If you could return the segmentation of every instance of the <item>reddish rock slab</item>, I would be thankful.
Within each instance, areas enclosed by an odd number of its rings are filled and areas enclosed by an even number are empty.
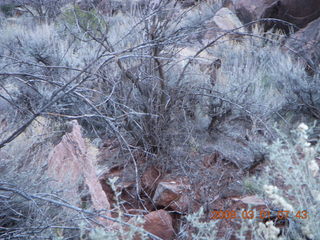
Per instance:
[[[188,182],[184,179],[179,178],[175,180],[164,180],[160,181],[158,185],[155,193],[153,199],[154,202],[157,206],[166,208],[170,208],[173,210],[181,212],[187,211],[187,210],[189,206],[189,200],[188,193],[190,192],[191,186],[187,183]]]
[[[60,143],[56,145],[50,155],[48,163],[48,174],[59,184],[64,187],[66,200],[73,204],[78,204],[80,200],[79,188],[83,185],[87,186],[92,202],[93,207],[97,210],[110,209],[110,204],[108,199],[99,182],[96,172],[96,162],[95,149],[83,138],[80,125],[76,121],[72,121],[72,131],[64,135]]]
[[[172,223],[172,219],[170,215],[167,211],[163,210],[157,210],[159,211],[155,211],[151,212],[144,217],[145,218],[144,229],[149,232],[163,239],[168,240],[173,239],[175,235],[175,234]]]
[[[159,181],[161,176],[161,172],[156,168],[152,166],[152,167],[147,168],[147,169],[142,176],[141,180],[143,188],[148,195],[151,195],[155,190]]]
[[[160,238],[164,240],[169,240],[174,239],[175,235],[176,235],[173,226],[173,220],[169,213],[167,211],[163,210],[156,210],[158,211],[153,211],[143,216],[144,222],[143,224],[137,224],[135,218],[131,218],[128,222],[130,224],[135,225]],[[137,233],[134,237],[133,239],[136,240],[142,240],[141,234]],[[155,239],[153,238],[146,238],[149,239]],[[128,227],[127,230],[129,230]]]
[[[135,174],[134,170],[131,166],[122,164],[118,164],[108,169],[101,173],[99,179],[100,183],[110,202],[112,206],[116,203],[115,193],[110,184],[110,179],[116,178],[114,185],[116,192],[120,193],[119,198],[124,202],[123,205],[127,210],[133,208],[139,208],[139,200],[140,199],[136,198],[137,194]]]

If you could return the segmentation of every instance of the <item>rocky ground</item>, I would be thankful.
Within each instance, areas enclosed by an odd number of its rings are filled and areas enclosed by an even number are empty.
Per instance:
[[[173,1],[170,14],[162,18],[162,5],[161,1],[103,1],[78,1],[76,6],[79,11],[94,11],[108,18],[111,26],[105,36],[123,26],[126,13],[152,8],[153,21],[146,17],[142,35],[122,43],[104,39],[104,35],[92,34],[76,48],[73,43],[68,46],[75,53],[81,51],[71,59],[82,59],[72,66],[62,60],[69,57],[68,50],[57,63],[54,57],[45,58],[41,55],[47,48],[40,45],[40,55],[32,54],[36,47],[25,50],[19,34],[11,42],[2,34],[2,43],[0,78],[0,207],[0,239],[7,239],[109,239],[104,233],[98,238],[94,229],[121,232],[118,239],[130,239],[123,232],[130,232],[123,223],[136,225],[147,232],[146,239],[297,239],[285,233],[293,226],[297,232],[301,232],[292,219],[280,219],[274,215],[259,218],[256,224],[270,222],[278,229],[277,236],[254,235],[252,226],[245,230],[243,225],[250,217],[241,214],[244,210],[275,211],[283,208],[257,189],[255,179],[265,175],[267,168],[273,167],[268,149],[279,137],[279,131],[289,134],[303,121],[309,125],[320,119],[319,82],[320,45],[320,2],[316,0],[295,1],[269,0],[205,1]],[[32,13],[43,24],[40,12],[31,3],[19,2],[10,11],[2,6],[3,18],[2,28],[19,29],[20,20]],[[209,234],[199,235],[200,227],[189,223],[187,217],[202,209],[201,222],[215,224],[215,238]],[[84,59],[90,55],[90,40],[98,44],[97,49],[106,49],[97,60]],[[284,191],[290,188],[280,176],[272,176],[272,183]],[[215,212],[236,211],[239,215],[238,219],[224,219]],[[187,19],[178,30],[165,18],[179,20],[188,15]],[[131,54],[152,56],[150,62],[142,57],[137,61],[126,60]],[[316,146],[318,136],[316,124],[308,143]],[[317,239],[317,235],[308,235],[302,231],[300,239]],[[201,23],[192,29],[194,15]],[[56,14],[51,16],[54,22],[63,21]],[[135,216],[141,216],[145,221],[139,224]],[[132,239],[143,239],[142,235],[135,234]],[[52,49],[60,48],[53,39]],[[139,30],[139,23],[130,29]],[[112,57],[109,69],[107,57]],[[88,67],[80,61],[92,63]],[[302,159],[307,158],[297,149]],[[74,39],[83,37],[74,33]],[[29,54],[38,61],[29,60]],[[147,44],[148,49],[139,51]]]

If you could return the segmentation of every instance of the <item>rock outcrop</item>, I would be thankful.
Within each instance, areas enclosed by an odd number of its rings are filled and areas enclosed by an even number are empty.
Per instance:
[[[317,0],[303,0],[305,1],[297,0],[279,0],[281,1],[277,1],[276,7],[273,12],[275,14],[270,16],[272,17],[279,18],[294,24],[300,28],[302,28],[312,21],[320,17],[320,2]]]
[[[243,23],[248,23],[255,20],[260,19],[269,8],[273,6],[273,4],[277,2],[277,0],[241,0],[237,1],[233,0],[235,10],[238,16]]]
[[[240,19],[244,23],[248,23],[255,20],[263,18],[274,18],[286,21],[293,24],[299,28],[305,27],[306,25],[320,16],[320,2],[316,0],[308,0],[304,1],[296,0],[240,0],[234,1],[234,6],[237,14]],[[286,24],[275,22],[269,22],[266,25],[267,30],[272,27],[280,28],[288,32],[289,30],[288,25]]]
[[[169,208],[176,211],[183,212],[187,211],[187,210],[189,206],[190,202],[188,198],[188,194],[191,190],[191,186],[187,183],[186,179],[176,178],[174,179],[168,180],[164,180],[160,181],[158,185],[155,193],[153,197],[153,201],[156,205],[157,206],[165,208]]]
[[[232,30],[238,28],[239,28],[243,25],[242,24],[238,18],[232,11],[227,8],[221,8],[215,15],[213,18],[213,20],[217,25],[217,26],[223,30],[227,30],[225,31]],[[240,31],[244,31],[241,29],[237,30]]]
[[[87,193],[91,200],[93,208],[97,210],[102,209],[110,209],[110,204],[108,199],[99,182],[96,172],[95,163],[96,165],[96,149],[87,142],[83,137],[81,133],[81,127],[76,121],[72,121],[72,131],[64,135],[60,143],[54,147],[48,162],[48,173],[59,185],[64,186],[66,200],[74,204],[79,204],[79,188],[86,188],[88,192]]]
[[[294,51],[297,56],[304,60],[307,65],[307,72],[312,73],[317,69],[319,69],[320,59],[320,33],[319,29],[320,23],[320,18],[310,23],[304,28],[300,30],[291,36],[288,40],[286,45],[292,50]]]
[[[151,212],[144,217],[145,221],[144,225],[144,229],[153,234],[163,239],[169,240],[174,238],[175,234],[172,224],[172,218],[169,213],[164,210],[157,210],[159,211],[155,211]]]

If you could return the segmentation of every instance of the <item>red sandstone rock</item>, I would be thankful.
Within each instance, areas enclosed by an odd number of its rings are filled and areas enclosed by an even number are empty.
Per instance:
[[[142,185],[144,189],[147,193],[147,194],[151,194],[156,188],[161,176],[161,174],[159,170],[154,167],[149,167],[144,173],[141,180],[142,184]]]
[[[73,128],[71,132],[64,135],[60,143],[54,147],[48,162],[48,174],[61,185],[64,186],[65,192],[65,197],[70,203],[77,204],[80,200],[80,196],[78,190],[80,186],[80,183],[87,186],[92,202],[93,206],[96,210],[105,209],[110,209],[110,205],[106,195],[102,188],[97,176],[95,167],[96,161],[94,150],[90,144],[86,142],[81,133],[81,127],[76,121],[72,121]]]
[[[157,211],[151,212],[145,216],[145,218],[144,229],[149,232],[163,239],[168,240],[173,239],[175,234],[172,224],[172,219],[168,212],[164,210],[159,210]]]
[[[115,193],[110,184],[109,180],[113,178],[117,178],[114,184],[116,189],[117,193],[120,193],[119,199],[125,202],[124,206],[129,209],[133,207],[138,208],[139,204],[137,202],[138,199],[136,198],[137,194],[135,174],[134,170],[127,165],[120,164],[112,167],[106,170],[100,174],[99,179],[101,185],[109,200],[112,205],[116,203],[115,198]]]
[[[175,180],[164,180],[160,182],[159,183],[153,198],[154,203],[158,206],[165,207],[169,207],[174,210],[179,211],[185,211],[187,210],[189,205],[188,192],[189,192],[191,187],[185,180],[179,178]]]
[[[173,228],[173,222],[172,218],[168,212],[164,210],[156,210],[158,211],[153,211],[147,214],[143,217],[144,221],[143,225],[142,225],[135,223],[136,219],[132,218],[127,222],[130,224],[135,225],[140,227],[144,229],[148,232],[164,240],[169,240],[174,239],[175,233],[175,232]],[[142,239],[139,233],[137,233],[134,238],[134,240],[140,240]],[[129,230],[128,227],[127,230]],[[153,238],[148,238],[151,239]]]

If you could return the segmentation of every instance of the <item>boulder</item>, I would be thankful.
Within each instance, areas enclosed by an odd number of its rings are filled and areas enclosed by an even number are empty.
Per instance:
[[[291,23],[292,23],[301,28],[305,27],[307,24],[316,19],[320,16],[320,1],[318,0],[303,0],[305,1],[297,0],[282,0],[277,4],[277,8],[276,10],[278,11],[275,15],[276,18],[282,19]]]
[[[224,7],[217,11],[213,18],[207,21],[206,21],[205,25],[208,30],[205,33],[201,42],[205,44],[207,44],[211,41],[219,37],[225,33],[232,30],[237,29],[236,32],[243,32],[246,30],[243,28],[239,28],[243,25],[239,19],[236,14],[229,9]],[[229,35],[222,37],[219,41],[223,42],[225,41],[232,40],[239,37],[239,35],[237,34],[227,34]]]
[[[173,180],[164,180],[160,181],[157,187],[156,191],[154,195],[153,200],[156,206],[162,207],[169,208],[176,211],[183,212],[187,211],[187,210],[189,206],[189,201],[188,194],[191,188],[190,184],[184,179],[179,179]]]
[[[66,133],[59,144],[55,146],[50,155],[48,162],[48,175],[52,177],[59,185],[64,186],[65,191],[64,198],[71,203],[77,205],[79,201],[76,196],[79,196],[79,189],[86,188],[90,197],[93,206],[96,210],[103,209],[110,209],[110,204],[108,198],[103,190],[96,173],[96,156],[97,150],[88,142],[83,138],[80,125],[76,121],[72,121],[72,129],[70,133]]]
[[[144,217],[145,221],[144,225],[144,229],[153,234],[163,239],[169,240],[174,238],[175,234],[172,223],[172,218],[168,212],[164,210],[157,210],[159,211],[155,211],[151,212]]]
[[[144,221],[143,225],[139,224],[136,223],[136,219],[135,218],[131,218],[127,223],[132,224],[143,228],[148,232],[160,238],[165,240],[169,240],[174,239],[175,233],[174,229],[173,228],[173,222],[172,218],[168,212],[164,210],[156,210],[158,211],[154,211],[150,212],[143,217]],[[139,233],[136,233],[133,239],[136,240],[141,240],[143,239]]]
[[[232,30],[236,28],[238,28],[242,26],[242,24],[238,17],[232,11],[227,8],[221,8],[215,15],[213,18],[213,20],[218,27],[223,30],[227,31]],[[243,29],[239,29],[238,31],[243,31]]]
[[[245,32],[245,28],[241,28],[243,24],[242,23],[239,19],[237,15],[227,7],[224,7],[215,13],[214,17],[210,19],[205,22],[205,27],[207,30],[204,34],[200,42],[200,43],[204,44],[208,44],[208,43],[226,33],[226,32],[234,30],[241,33]],[[218,40],[221,42],[237,39],[235,40],[239,40],[239,34],[227,34]]]
[[[320,17],[320,2],[317,0],[306,0],[304,1],[296,0],[234,0],[234,6],[237,14],[240,19],[244,23],[248,23],[255,20],[263,18],[274,18],[286,21],[293,24],[299,28],[303,28],[309,23],[319,17]],[[280,28],[287,32],[289,31],[288,25],[280,23],[267,23],[266,26],[266,30],[272,27]]]
[[[320,60],[320,34],[319,30],[320,22],[320,18],[310,23],[304,28],[300,30],[291,36],[287,41],[286,45],[292,50],[306,63],[308,72],[312,73],[319,68]]]
[[[244,23],[248,23],[255,20],[259,19],[263,16],[265,11],[270,8],[273,4],[277,2],[277,0],[233,0],[233,4],[237,15],[242,22]]]
[[[134,196],[136,196],[136,185],[134,171],[129,166],[127,170],[123,164],[119,164],[107,169],[99,175],[99,181],[101,185],[111,204],[111,205],[115,204],[115,193],[110,183],[110,179],[115,178],[114,186],[117,193],[121,193],[119,196],[122,200],[134,205],[135,200]]]

